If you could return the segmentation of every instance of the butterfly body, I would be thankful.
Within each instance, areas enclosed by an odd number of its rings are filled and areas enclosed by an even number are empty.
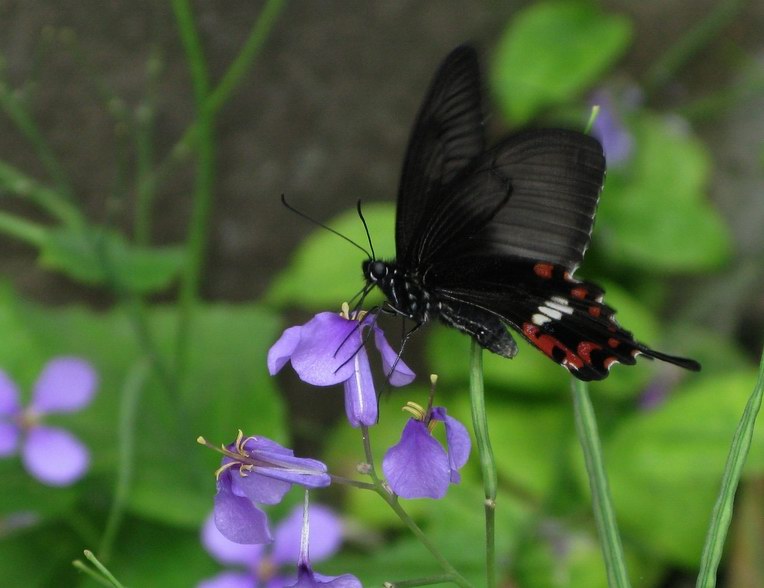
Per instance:
[[[403,166],[396,219],[396,260],[367,260],[362,267],[367,286],[378,286],[386,297],[388,309],[420,325],[436,319],[471,336],[485,349],[511,359],[518,351],[508,327],[582,381],[606,378],[613,363],[634,364],[639,353],[697,371],[697,362],[663,354],[635,341],[614,319],[614,310],[603,303],[603,290],[597,285],[572,278],[589,244],[597,204],[604,181],[605,157],[598,140],[580,133],[558,129],[533,130],[510,136],[491,148],[485,146],[478,63],[474,49],[465,45],[452,51],[437,72],[414,125]]]

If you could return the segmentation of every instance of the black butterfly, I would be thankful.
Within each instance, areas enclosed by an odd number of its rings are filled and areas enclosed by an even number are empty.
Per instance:
[[[368,289],[377,285],[387,297],[389,309],[420,324],[435,318],[473,337],[482,347],[510,359],[517,353],[517,346],[506,327],[513,328],[538,349],[582,380],[605,379],[613,363],[634,364],[639,353],[697,371],[698,362],[657,352],[640,343],[614,320],[614,310],[602,302],[603,291],[599,286],[572,278],[589,244],[596,208],[605,173],[605,160],[601,144],[589,135],[559,129],[535,130],[510,136],[488,150],[485,145],[478,58],[473,47],[460,46],[449,54],[437,72],[418,115],[406,153],[399,190],[396,225],[396,260],[368,259],[362,266]]]

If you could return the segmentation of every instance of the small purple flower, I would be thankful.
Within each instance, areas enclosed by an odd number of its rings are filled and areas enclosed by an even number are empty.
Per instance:
[[[90,363],[82,359],[71,357],[57,357],[47,363],[34,386],[31,404],[25,408],[21,406],[18,389],[6,373],[0,370],[0,457],[14,455],[20,446],[22,463],[29,473],[45,484],[53,486],[64,486],[71,485],[82,477],[88,469],[90,460],[88,449],[74,436],[66,430],[41,425],[44,416],[53,413],[75,412],[87,406],[91,401],[96,389],[97,377],[94,369]]]
[[[389,344],[370,316],[366,315],[357,320],[349,317],[347,305],[343,305],[342,315],[327,312],[319,313],[305,325],[287,328],[268,353],[268,371],[275,376],[289,360],[297,374],[304,382],[318,386],[326,386],[344,383],[346,413],[352,427],[376,425],[378,415],[377,399],[367,353],[364,345],[367,329],[372,328],[375,344],[381,355],[384,372],[388,375],[390,384],[400,387],[409,383],[416,377]]]
[[[627,163],[631,156],[634,145],[634,139],[623,123],[615,106],[610,92],[599,90],[592,96],[591,103],[599,106],[599,111],[590,132],[602,142],[609,168]]]
[[[382,464],[383,471],[390,486],[395,493],[404,498],[441,498],[445,495],[450,483],[459,483],[460,479],[459,469],[467,462],[471,446],[468,430],[460,422],[446,414],[446,409],[442,407],[434,407],[428,412],[410,401],[404,409],[415,415],[405,425],[400,441],[386,452]],[[445,426],[447,450],[430,434],[437,421],[443,422]]]
[[[217,471],[217,490],[214,506],[214,518],[216,526],[225,537],[236,543],[246,544],[269,543],[272,538],[266,515],[256,504],[278,504],[294,483],[309,488],[329,486],[331,481],[326,465],[317,460],[295,457],[293,451],[263,437],[246,437],[239,431],[236,441],[227,447],[215,448],[200,437],[199,442],[219,451],[224,455],[221,466]]]
[[[296,583],[290,585],[286,588],[318,588],[321,586],[325,586],[333,588],[362,588],[360,581],[354,576],[350,574],[345,574],[334,577],[326,576],[313,572],[309,557],[309,533],[310,529],[309,520],[309,514],[308,493],[306,490],[302,519],[302,527],[298,560],[297,579]]]
[[[296,507],[287,518],[280,522],[274,529],[274,540],[270,546],[260,545],[245,545],[232,542],[222,535],[215,525],[213,515],[209,516],[202,529],[202,543],[210,554],[222,564],[236,566],[242,569],[226,571],[197,585],[197,588],[282,588],[289,580],[290,575],[284,568],[289,564],[293,564],[299,556],[303,511],[302,507]],[[343,530],[341,521],[330,508],[319,505],[312,505],[309,510],[314,532],[314,539],[311,547],[314,559],[320,561],[329,558],[337,552],[342,541]]]

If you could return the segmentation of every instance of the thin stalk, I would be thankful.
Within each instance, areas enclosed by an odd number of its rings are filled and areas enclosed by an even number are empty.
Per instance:
[[[482,362],[482,348],[472,339],[470,362],[470,394],[473,424],[481,466],[485,498],[486,568],[486,575],[487,587],[492,588],[496,586],[495,543],[495,515],[497,488],[497,473],[495,460],[489,436],[485,401]]]
[[[0,82],[0,107],[25,138],[29,141],[48,174],[55,184],[58,192],[62,194],[69,200],[73,200],[73,191],[69,180],[63,167],[60,163],[31,116],[23,105],[16,97],[8,85],[4,82]]]
[[[696,588],[713,588],[716,584],[716,577],[733,511],[734,500],[737,488],[750,447],[757,416],[761,407],[764,390],[764,351],[761,358],[757,383],[747,403],[740,421],[734,435],[722,480],[720,492],[712,514],[710,525],[702,555],[700,570],[696,584]]]
[[[443,584],[451,582],[455,582],[454,577],[450,574],[439,575],[395,582],[386,582],[383,584],[383,588],[412,588],[420,586],[426,586],[438,584]]]
[[[644,83],[644,87],[647,93],[652,93],[665,84],[693,57],[718,35],[721,30],[732,22],[741,12],[748,0],[726,0],[715,4],[704,18],[684,35],[666,51],[662,55],[652,66],[647,73]]]
[[[41,247],[44,243],[46,236],[48,230],[43,226],[0,210],[0,232],[37,247]]]
[[[0,187],[6,189],[9,193],[24,197],[44,210],[53,217],[69,227],[83,227],[85,222],[80,212],[67,198],[57,191],[49,188],[38,182],[7,163],[0,161]]]
[[[149,362],[143,359],[131,370],[122,389],[120,404],[118,427],[118,444],[117,477],[115,484],[114,496],[103,535],[100,543],[99,554],[103,560],[107,561],[110,557],[114,542],[126,507],[130,484],[133,476],[136,422],[140,395],[148,375]]]
[[[151,233],[151,215],[153,202],[156,192],[155,177],[152,171],[155,156],[153,138],[156,99],[158,91],[158,81],[162,68],[162,61],[156,46],[149,57],[147,66],[148,86],[146,97],[138,108],[136,114],[136,131],[135,135],[136,147],[136,203],[134,237],[137,245],[144,246],[149,245]]]
[[[187,256],[185,270],[181,279],[179,299],[179,320],[176,339],[176,374],[179,382],[183,381],[188,356],[192,321],[198,302],[199,288],[208,239],[210,213],[212,206],[215,169],[215,152],[214,131],[215,113],[206,106],[210,85],[206,62],[189,0],[173,0],[172,4],[192,77],[197,113],[196,123],[199,139],[197,143],[197,170],[191,218],[186,244]]]
[[[576,431],[584,454],[593,504],[593,508],[607,572],[608,584],[611,588],[628,588],[630,585],[625,565],[623,550],[610,495],[597,428],[596,419],[586,383],[574,378],[572,388],[575,417]]]
[[[207,98],[206,109],[215,115],[228,100],[241,82],[267,39],[278,17],[286,3],[286,0],[268,0],[254,25],[241,50],[217,85]],[[191,147],[199,140],[199,121],[195,121],[189,126],[181,137],[172,148],[167,156],[151,174],[146,176],[143,181],[152,183],[158,186],[176,164],[186,159],[191,151]]]

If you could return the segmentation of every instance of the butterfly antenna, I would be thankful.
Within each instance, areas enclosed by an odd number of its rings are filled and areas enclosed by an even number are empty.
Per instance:
[[[285,194],[281,194],[281,198],[282,204],[289,210],[304,219],[340,237],[362,251],[368,258],[369,252],[353,240],[321,222],[309,216],[297,209],[287,202]],[[367,236],[368,234],[368,228],[367,230]],[[372,254],[373,256],[373,249]]]
[[[357,211],[360,219],[364,227],[367,237],[368,241],[371,251],[371,259],[375,260],[377,259],[374,250],[371,238],[369,229],[362,212],[361,205],[361,201],[360,198],[357,202]]]

